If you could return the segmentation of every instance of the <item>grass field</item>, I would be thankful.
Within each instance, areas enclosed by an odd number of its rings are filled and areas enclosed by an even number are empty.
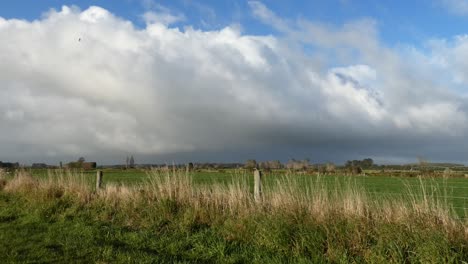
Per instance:
[[[466,215],[464,211],[451,212],[450,206],[466,207],[466,202],[456,196],[465,197],[466,179],[426,179],[352,176],[264,175],[265,191],[263,201],[255,201],[252,196],[252,175],[233,171],[196,173],[187,176],[184,172],[153,172],[148,175],[142,171],[109,171],[104,172],[105,188],[96,192],[93,186],[96,172],[46,175],[46,171],[20,172],[14,177],[4,177],[0,186],[0,254],[3,263],[263,263],[462,263],[468,259],[468,220],[458,217]]]
[[[378,176],[357,176],[328,175],[324,176],[320,176],[320,184],[326,184],[329,189],[333,190],[338,185],[345,185],[352,184],[366,192],[368,196],[374,199],[409,199],[409,196],[418,196],[425,194],[449,205],[453,208],[457,216],[464,218],[468,216],[468,179],[464,178],[421,178]],[[251,174],[247,174],[243,171],[235,170],[225,170],[221,171],[213,171],[191,172],[194,184],[214,184],[219,183],[226,184],[230,184],[240,179],[247,182],[253,190],[253,178]],[[148,175],[148,171],[135,169],[127,170],[116,170],[108,169],[104,171],[104,179],[106,183],[111,184],[133,185],[145,183],[151,176]],[[285,171],[282,171],[265,175],[263,177],[266,188],[285,175]],[[315,175],[292,175],[305,186],[316,184],[318,177]],[[33,170],[32,174],[38,177],[46,178],[51,172],[47,170]],[[84,171],[83,173],[89,180],[91,185],[94,185],[95,179],[96,171]]]

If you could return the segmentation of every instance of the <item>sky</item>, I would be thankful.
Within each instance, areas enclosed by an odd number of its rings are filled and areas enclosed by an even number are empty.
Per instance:
[[[365,1],[349,0],[325,1],[292,1],[136,0],[34,1],[18,0],[0,2],[0,160],[30,164],[36,162],[55,164],[84,157],[100,164],[123,164],[127,155],[134,155],[136,163],[242,162],[248,159],[267,160],[310,159],[312,163],[333,162],[342,163],[350,159],[372,158],[379,164],[416,162],[418,156],[430,161],[468,163],[468,0]]]

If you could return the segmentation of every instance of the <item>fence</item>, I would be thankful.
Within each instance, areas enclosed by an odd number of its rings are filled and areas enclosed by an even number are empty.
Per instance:
[[[259,203],[263,201],[264,197],[264,193],[263,174],[261,170],[255,169],[253,173],[254,183],[254,198],[255,202]],[[468,210],[465,206],[468,202],[468,197],[461,196],[445,195],[428,195],[435,198],[440,198],[452,200],[459,200],[464,201],[463,204],[457,206],[453,206],[454,209],[464,210]],[[378,197],[393,196],[401,196],[405,193],[387,192],[383,191],[375,192],[377,191],[366,190],[367,194],[374,198]],[[98,170],[96,174],[96,191],[103,189],[104,174],[102,170]],[[451,188],[458,189],[464,189],[468,187],[461,186],[451,187]],[[417,198],[420,194],[413,193],[412,196]],[[407,185],[416,187],[419,185]],[[392,184],[386,183],[387,187]],[[466,216],[462,218],[468,217]]]

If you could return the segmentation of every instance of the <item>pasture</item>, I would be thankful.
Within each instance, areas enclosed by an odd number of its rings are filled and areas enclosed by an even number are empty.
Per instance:
[[[206,171],[187,174],[183,171],[104,170],[104,185],[102,189],[95,190],[96,171],[74,172],[36,170],[28,172],[20,171],[14,176],[3,176],[0,188],[0,254],[5,262],[142,263],[427,263],[462,263],[468,259],[468,231],[466,215],[466,198],[467,178],[406,178],[378,176],[306,175],[285,175],[284,171],[263,175],[264,192],[262,200],[252,199],[253,175],[242,170]]]
[[[404,177],[394,177],[382,175],[365,176],[355,175],[350,176],[336,175],[327,175],[317,176],[315,173],[310,175],[298,174],[288,175],[287,171],[283,170],[277,170],[263,175],[263,183],[266,189],[280,179],[281,180],[287,175],[295,180],[300,182],[300,185],[305,187],[319,184],[331,190],[341,187],[350,185],[364,192],[372,199],[391,199],[410,200],[425,195],[428,197],[453,208],[455,215],[459,217],[464,218],[468,216],[468,178],[450,178],[434,177],[430,178]],[[226,185],[240,181],[247,183],[253,191],[253,178],[252,173],[248,173],[244,170],[229,169],[227,170],[208,170],[191,172],[190,176],[194,184],[201,185],[223,184]],[[145,184],[152,176],[148,170],[136,169],[123,170],[115,169],[104,169],[104,184],[131,185]],[[42,178],[55,175],[53,171],[41,169],[31,170],[31,172],[34,176]],[[80,171],[89,182],[90,186],[95,186],[95,179],[96,170]],[[185,173],[182,169],[181,173]]]

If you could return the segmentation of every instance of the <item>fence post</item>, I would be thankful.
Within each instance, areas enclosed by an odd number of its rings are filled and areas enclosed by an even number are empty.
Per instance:
[[[260,170],[256,169],[254,171],[254,198],[256,202],[261,202],[262,198],[262,173]]]
[[[102,188],[103,172],[104,171],[99,170],[97,171],[96,182],[96,191],[97,191]]]

